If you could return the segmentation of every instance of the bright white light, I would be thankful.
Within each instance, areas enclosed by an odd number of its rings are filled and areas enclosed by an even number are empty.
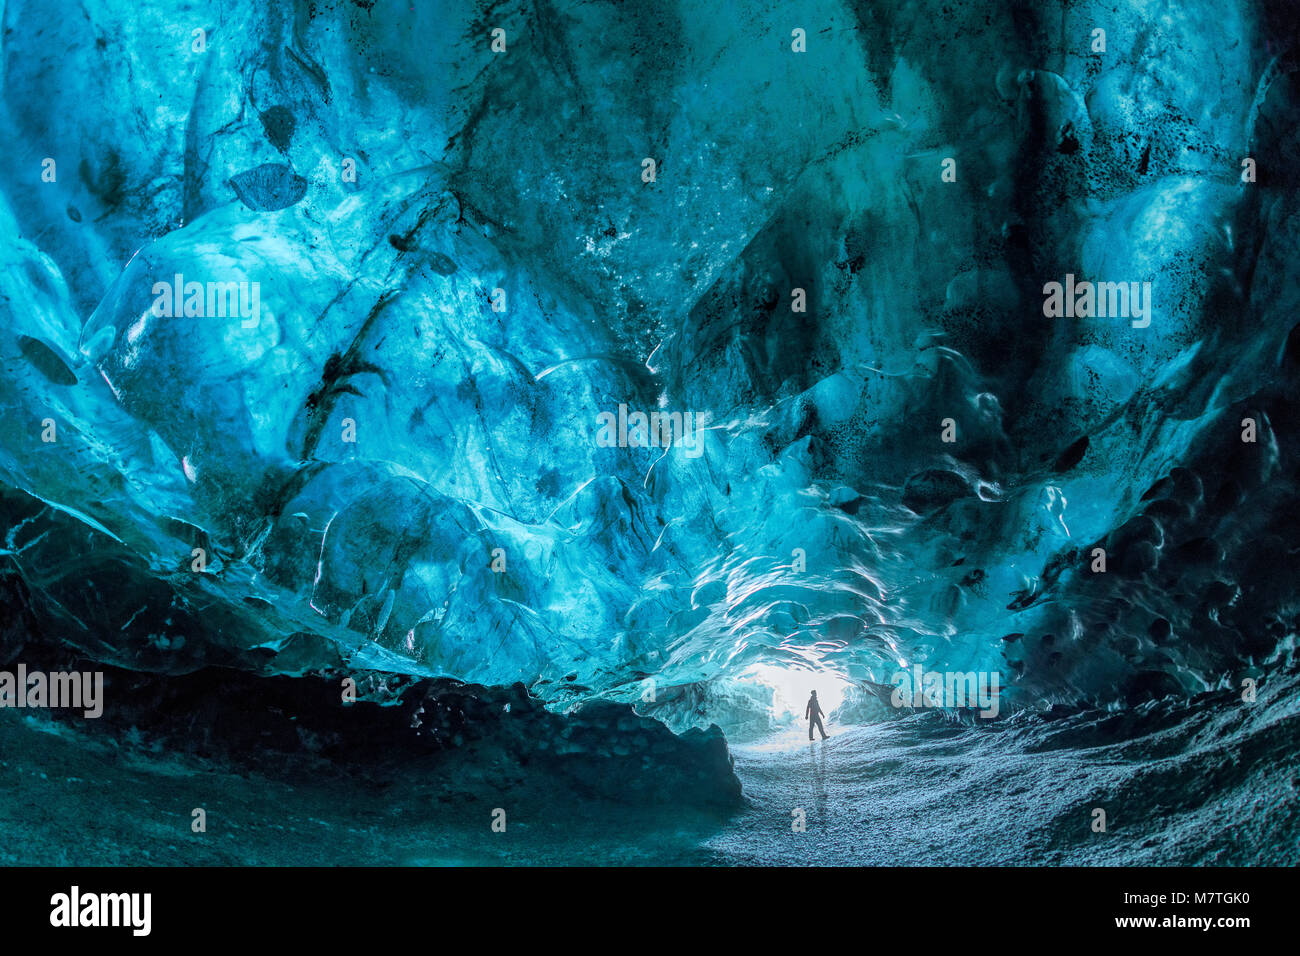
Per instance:
[[[806,670],[798,668],[784,668],[773,665],[755,665],[746,672],[745,678],[770,686],[774,689],[773,711],[777,719],[785,719],[790,715],[802,721],[811,690],[815,690],[823,711],[828,715],[842,703],[847,682],[842,676],[831,672]]]

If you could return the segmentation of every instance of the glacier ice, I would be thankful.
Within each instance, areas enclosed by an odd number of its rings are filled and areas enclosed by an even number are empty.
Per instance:
[[[753,668],[829,674],[863,689],[906,667],[1006,672],[1009,704],[1096,703],[1237,686],[1294,638],[1296,306],[1295,75],[1266,52],[1285,15],[1272,3],[1080,3],[993,11],[932,3],[675,4],[495,7],[488,25],[473,4],[84,5],[84,15],[50,18],[44,3],[20,0],[5,5],[4,124],[14,155],[1,174],[0,577],[9,579],[7,642],[42,635],[118,666],[180,674],[213,662],[271,675],[350,667],[495,685],[521,682],[555,708],[597,699],[634,704],[681,727],[719,721],[760,734],[777,718]],[[1040,286],[1069,274],[1152,282],[1152,323],[1044,319]],[[705,415],[700,451],[597,443],[598,415],[620,408]],[[256,316],[208,313],[211,284],[256,284]],[[158,284],[201,285],[201,301],[158,315]],[[1108,53],[1089,52],[1090,29],[1108,23]],[[809,52],[792,54],[787,38],[807,25]],[[487,26],[505,29],[506,53],[491,52]],[[1111,562],[1104,576],[1088,570],[1099,546]],[[1258,181],[1242,182],[1244,156],[1258,159]],[[1242,419],[1258,423],[1258,442],[1241,443]]]

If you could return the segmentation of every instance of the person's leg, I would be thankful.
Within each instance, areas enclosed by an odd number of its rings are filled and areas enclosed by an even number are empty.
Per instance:
[[[810,719],[809,728],[809,740],[811,741],[814,739],[813,734],[814,722],[815,718]]]

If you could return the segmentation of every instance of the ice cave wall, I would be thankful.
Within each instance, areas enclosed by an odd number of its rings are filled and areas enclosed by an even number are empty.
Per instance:
[[[3,120],[12,157],[1,172],[0,586],[8,647],[40,634],[117,665],[178,672],[217,662],[278,674],[345,665],[503,685],[521,679],[553,705],[595,696],[639,701],[650,678],[674,700],[760,663],[824,669],[878,683],[903,665],[1004,672],[1018,704],[1193,691],[1235,680],[1293,637],[1295,471],[1289,408],[1296,378],[1295,34],[1285,4],[1224,2],[571,4],[223,3],[58,6],[10,0],[3,7]],[[1152,283],[1150,324],[1043,316],[1043,285],[1066,277]],[[623,406],[705,417],[696,448],[603,447],[596,416]],[[257,318],[157,314],[157,283],[257,283]],[[1090,571],[1094,547],[1107,550],[1107,573]],[[1242,419],[1256,421],[1258,441],[1241,442]]]

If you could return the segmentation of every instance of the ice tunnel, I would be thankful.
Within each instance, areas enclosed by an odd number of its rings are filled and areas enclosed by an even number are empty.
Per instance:
[[[495,707],[538,707],[537,721],[604,709],[681,734],[716,724],[734,744],[796,726],[815,688],[832,724],[857,725],[916,713],[889,701],[903,674],[973,674],[1004,720],[1190,701],[1294,673],[1298,508],[1297,55],[1294,9],[1272,0],[957,3],[844,0],[667,4],[399,2],[125,4],[95,0],[57,17],[46,0],[11,0],[3,5],[2,124],[11,156],[0,172],[0,656],[85,661],[156,688],[217,672],[257,689],[354,675],[358,700],[389,708],[421,680],[482,688]]]

